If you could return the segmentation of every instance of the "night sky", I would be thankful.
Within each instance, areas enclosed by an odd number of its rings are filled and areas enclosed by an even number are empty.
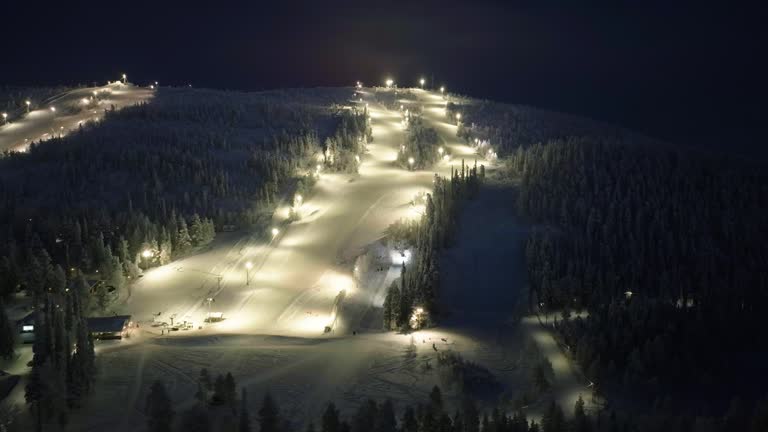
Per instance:
[[[691,2],[671,8],[664,2],[635,2],[644,6],[601,6],[593,2],[544,2],[546,7],[483,1],[375,2],[375,6],[360,0],[353,2],[314,1],[310,2],[281,1],[274,4],[207,2],[205,7],[194,6],[193,2],[162,5],[120,1],[76,5],[16,1],[3,6],[3,48],[0,84],[35,85],[100,81],[117,78],[124,70],[135,83],[191,84],[202,87],[254,90],[271,88],[351,85],[356,80],[379,84],[390,74],[402,85],[413,84],[422,75],[453,90],[479,97],[574,113],[618,124],[679,144],[725,150],[731,153],[765,156],[762,101],[766,94],[766,13],[753,8],[714,9]]]

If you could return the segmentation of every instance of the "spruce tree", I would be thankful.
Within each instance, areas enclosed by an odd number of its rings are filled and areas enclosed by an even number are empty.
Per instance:
[[[561,432],[565,427],[565,420],[563,410],[553,401],[552,401],[543,415],[541,422],[541,428],[542,432]]]
[[[337,408],[336,410],[335,404],[332,402],[328,404],[328,405],[322,416],[321,432],[340,432],[340,425],[339,412]]]
[[[250,415],[248,407],[247,396],[247,392],[245,388],[241,388],[241,402],[240,406],[239,419],[238,432],[251,432],[251,424]]]
[[[211,431],[211,420],[205,406],[201,404],[197,404],[182,413],[180,421],[179,432],[207,432]]]
[[[213,388],[213,386],[210,375],[206,368],[202,368],[198,379],[199,381],[203,386],[206,391],[211,391]]]
[[[269,393],[266,393],[263,399],[261,407],[258,412],[258,420],[260,428],[260,432],[280,432],[281,421],[278,407],[277,405]]]
[[[196,212],[192,217],[189,228],[189,234],[193,245],[197,246],[205,243],[206,238],[205,233],[205,228],[202,221]]]
[[[369,399],[361,403],[356,412],[351,425],[352,432],[371,432],[374,428],[376,421],[378,409],[376,402],[370,399]]]
[[[386,330],[390,330],[392,321],[392,291],[390,286],[387,290],[383,305],[383,309],[382,313],[383,317],[382,319],[383,323],[383,328]]]
[[[462,414],[464,421],[464,427],[466,432],[479,432],[479,413],[475,403],[471,398],[465,397],[462,401]]]
[[[220,374],[216,378],[213,385],[213,395],[211,399],[211,402],[216,405],[227,404],[227,390],[224,376]]]
[[[374,432],[396,432],[397,427],[394,409],[391,400],[387,399],[380,407],[376,415],[376,421],[374,429],[373,427]]]
[[[192,245],[192,240],[189,233],[186,222],[183,218],[179,217],[178,226],[179,226],[177,235],[176,248],[180,253],[184,253],[188,251]]]
[[[33,363],[25,388],[25,399],[30,408],[35,419],[35,423],[36,431],[41,432],[44,416],[44,411],[46,408],[46,402],[48,391],[48,383],[43,379],[41,371],[45,363]]]
[[[413,408],[410,405],[405,408],[401,422],[401,428],[402,432],[418,432],[418,422],[416,414]]]
[[[0,299],[0,357],[9,360],[13,358],[15,351],[15,329],[10,322],[6,313],[2,299]]]
[[[591,432],[591,426],[590,421],[585,411],[585,404],[583,399],[580,394],[574,406],[574,415],[572,420],[574,432]]]
[[[164,385],[162,381],[156,380],[151,386],[146,399],[145,410],[147,420],[148,432],[170,432],[174,414],[171,402]]]
[[[236,409],[237,395],[236,386],[233,375],[228,372],[224,379],[223,392],[224,390],[223,398],[225,404],[231,407],[233,411]]]
[[[433,387],[429,394],[430,408],[433,412],[433,413],[437,414],[441,413],[443,409],[443,405],[442,394],[438,386],[433,386]]]

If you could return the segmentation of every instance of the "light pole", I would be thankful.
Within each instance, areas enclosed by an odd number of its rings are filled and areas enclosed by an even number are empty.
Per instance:
[[[441,86],[440,89],[441,94],[444,94],[445,88],[444,86]]]
[[[8,117],[7,113],[3,112],[5,113],[2,113],[3,120],[3,124],[6,124],[7,122],[7,115]]]
[[[127,82],[127,75],[124,73],[123,72],[122,77],[123,84],[126,84]]]
[[[303,200],[303,198],[300,194],[296,194],[294,202],[294,206],[298,208],[300,208],[302,204]]]
[[[408,159],[408,163],[411,170],[413,169],[413,164],[414,166],[415,161],[413,157],[409,157]]]
[[[423,78],[421,78],[419,82],[422,89],[424,88],[425,83],[425,79]]]
[[[438,150],[439,155],[441,156],[443,155],[444,151],[443,147],[439,147]]]
[[[280,232],[278,228],[272,228],[271,233],[273,238],[275,238],[279,233]]]
[[[54,116],[55,116],[56,112],[56,110],[55,106],[51,106],[50,109]]]
[[[250,271],[254,265],[249,261],[245,263],[246,273],[246,284],[248,287],[250,280]]]
[[[209,298],[206,298],[206,302],[208,305],[208,313],[206,319],[203,321],[207,322],[210,322],[211,320],[211,305],[215,300],[215,299],[211,297],[207,297]]]
[[[150,268],[150,260],[153,256],[153,252],[149,249],[146,249],[142,251],[141,255],[144,261],[146,268]]]
[[[394,84],[394,81],[390,78],[385,81],[386,86],[389,88]]]
[[[28,113],[30,112],[30,108],[31,102],[30,100],[26,100],[25,102],[26,108],[26,113]]]
[[[458,124],[461,120],[461,113],[456,113],[455,116],[456,122],[457,120],[457,126]]]

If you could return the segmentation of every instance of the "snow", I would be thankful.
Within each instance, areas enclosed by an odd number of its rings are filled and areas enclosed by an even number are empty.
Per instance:
[[[519,259],[519,250],[496,247],[489,252],[502,254],[498,258],[486,257],[481,245],[500,235],[519,235],[523,230],[510,221],[509,231],[493,232],[486,218],[508,218],[503,201],[490,195],[495,206],[489,215],[476,213],[486,198],[469,207],[466,227],[461,230],[459,247],[467,246],[467,251],[446,253],[465,268],[467,259],[480,252],[488,262],[479,273],[447,283],[448,301],[463,301],[459,281],[505,299],[489,327],[472,328],[454,324],[406,335],[380,332],[376,306],[381,305],[384,290],[399,274],[399,263],[387,263],[388,249],[379,241],[388,225],[403,217],[415,217],[410,202],[416,194],[431,187],[434,171],[446,175],[460,164],[463,156],[471,166],[475,157],[472,149],[456,139],[456,128],[440,113],[446,102],[439,94],[414,89],[413,93],[424,103],[424,116],[454,157],[435,166],[433,171],[406,171],[395,166],[397,150],[404,139],[399,112],[387,110],[377,103],[371,89],[362,89],[362,104],[368,103],[372,120],[374,140],[362,161],[359,175],[324,174],[300,210],[305,217],[283,228],[274,241],[259,233],[240,232],[221,234],[207,250],[150,271],[131,287],[130,296],[114,307],[115,314],[131,314],[140,326],[129,339],[97,343],[99,373],[95,395],[86,409],[74,413],[73,429],[85,431],[130,431],[144,428],[143,402],[152,380],[163,379],[178,411],[192,404],[200,367],[214,374],[230,372],[251,395],[251,412],[256,412],[261,394],[268,390],[277,398],[283,414],[297,426],[317,417],[330,399],[347,415],[365,398],[392,399],[398,407],[423,400],[433,385],[442,383],[435,359],[439,351],[452,350],[490,370],[507,389],[519,388],[529,374],[523,346],[526,332],[508,331],[502,310],[508,302],[510,311],[522,291],[522,265],[511,279],[504,259]],[[171,322],[193,322],[193,329],[162,334],[156,322]],[[363,254],[371,255],[373,264],[361,273],[353,270]],[[219,323],[203,323],[209,311],[222,312],[226,320]],[[129,87],[125,92],[140,92],[126,100],[136,101],[149,94]],[[245,262],[251,262],[250,283],[246,284]],[[277,210],[274,223],[281,224],[286,212]],[[468,307],[484,308],[484,304],[467,303]],[[326,325],[334,327],[330,333],[323,333]],[[447,400],[458,397],[448,391]],[[15,145],[5,137],[4,145]]]
[[[119,109],[149,100],[153,97],[155,90],[116,82],[100,87],[91,87],[74,89],[50,99],[48,103],[14,121],[0,127],[0,152],[9,150],[18,151],[25,151],[31,143],[66,134],[79,128],[80,124],[91,121],[98,121],[103,117],[104,111],[112,108]],[[83,98],[90,99],[95,92],[99,93],[98,102],[83,103]],[[52,106],[56,111],[52,111]]]

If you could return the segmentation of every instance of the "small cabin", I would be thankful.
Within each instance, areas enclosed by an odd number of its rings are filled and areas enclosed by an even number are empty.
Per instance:
[[[28,314],[16,322],[19,335],[19,340],[25,344],[34,342],[35,335],[34,331],[35,319],[35,312],[33,311]]]
[[[225,319],[224,316],[223,312],[209,312],[206,316],[204,322],[209,323],[214,323],[223,321]]]
[[[131,315],[115,315],[117,316],[103,317],[92,317],[87,319],[87,325],[90,333],[94,339],[106,340],[107,339],[121,339],[129,336],[131,325]]]

